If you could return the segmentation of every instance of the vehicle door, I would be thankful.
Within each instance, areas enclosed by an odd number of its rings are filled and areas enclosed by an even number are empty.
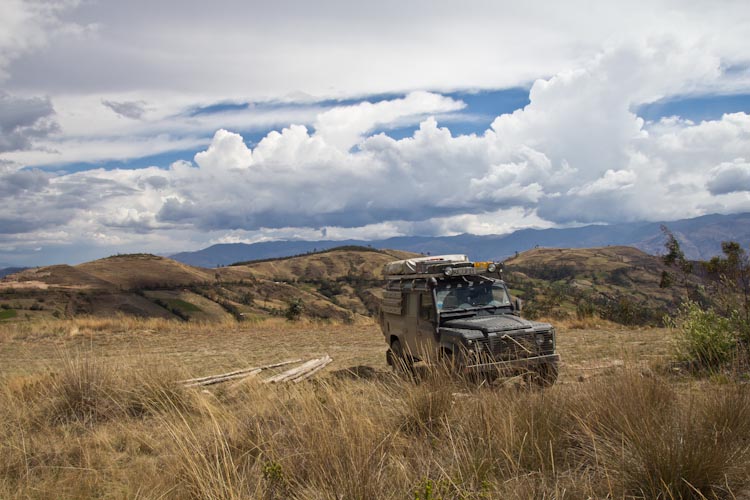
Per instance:
[[[415,343],[410,347],[415,355],[421,359],[430,358],[436,353],[435,330],[436,332],[436,314],[433,300],[432,293],[428,291],[421,291],[418,293],[412,293],[409,298],[410,302],[409,307],[409,317],[412,323],[409,330],[414,333],[413,338]]]

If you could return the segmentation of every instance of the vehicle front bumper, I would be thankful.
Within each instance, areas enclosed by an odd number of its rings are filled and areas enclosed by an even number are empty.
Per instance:
[[[466,365],[461,369],[465,373],[490,372],[515,372],[535,367],[546,364],[557,364],[560,360],[560,354],[550,354],[514,360],[471,364]]]

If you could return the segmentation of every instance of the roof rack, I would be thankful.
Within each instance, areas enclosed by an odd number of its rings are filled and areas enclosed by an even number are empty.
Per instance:
[[[475,275],[491,273],[502,270],[502,264],[493,262],[472,262],[464,255],[444,255],[440,256],[409,259],[391,262],[385,265],[383,272],[387,280],[406,280]]]

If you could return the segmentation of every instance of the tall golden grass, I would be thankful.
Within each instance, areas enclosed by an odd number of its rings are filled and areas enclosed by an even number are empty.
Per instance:
[[[750,389],[740,383],[680,382],[626,368],[585,383],[565,384],[542,390],[509,383],[486,387],[448,378],[438,372],[424,374],[417,382],[380,373],[369,379],[327,377],[301,384],[266,385],[250,382],[208,392],[183,388],[174,382],[185,375],[164,363],[123,366],[84,355],[65,355],[55,373],[2,379],[0,400],[0,498],[42,498],[349,499],[632,498],[739,498],[750,485]]]

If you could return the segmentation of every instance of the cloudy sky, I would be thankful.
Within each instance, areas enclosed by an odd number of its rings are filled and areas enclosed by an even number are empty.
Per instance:
[[[1,0],[0,17],[0,264],[74,263],[120,252],[143,251],[166,254],[226,242],[252,242],[273,239],[374,239],[400,235],[499,234],[526,227],[555,227],[642,220],[671,220],[708,214],[750,212],[750,5],[745,1],[515,2],[357,1],[231,1]]]

